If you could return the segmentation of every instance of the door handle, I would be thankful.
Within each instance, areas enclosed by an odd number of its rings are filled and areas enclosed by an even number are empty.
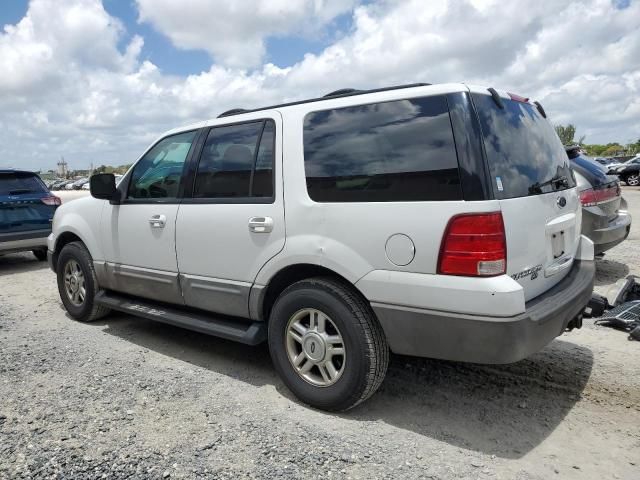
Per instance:
[[[161,214],[159,215],[153,215],[148,221],[152,228],[164,228],[166,223],[166,216]]]
[[[248,227],[250,231],[254,233],[270,233],[273,229],[273,225],[274,223],[272,217],[253,217],[249,219]]]

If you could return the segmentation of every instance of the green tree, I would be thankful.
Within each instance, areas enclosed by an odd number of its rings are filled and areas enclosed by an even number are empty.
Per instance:
[[[575,125],[569,124],[565,126],[563,125],[556,125],[555,129],[563,145],[569,145],[574,144],[574,138],[576,131]],[[584,136],[583,138],[580,140],[584,140]]]
[[[603,156],[612,156],[616,155],[625,150],[625,148],[619,144],[615,143],[611,143],[606,145],[607,148],[602,152]]]

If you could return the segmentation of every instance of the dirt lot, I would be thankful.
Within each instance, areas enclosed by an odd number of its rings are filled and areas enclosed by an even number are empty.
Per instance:
[[[385,382],[374,398],[347,414],[335,415],[309,409],[295,400],[275,375],[266,347],[252,348],[117,313],[95,324],[82,324],[68,319],[60,305],[53,273],[29,254],[0,257],[0,478],[443,478],[562,479],[640,478],[640,343],[626,340],[626,334],[587,323],[583,329],[562,336],[532,358],[507,366],[484,366],[394,356]],[[598,262],[599,290],[630,273],[640,274],[640,190],[624,190],[636,220],[630,239]]]

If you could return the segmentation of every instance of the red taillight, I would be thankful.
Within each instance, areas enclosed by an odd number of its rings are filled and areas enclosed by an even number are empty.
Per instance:
[[[40,200],[46,205],[53,206],[57,206],[61,205],[61,199],[54,195],[50,195],[52,196],[45,197]]]
[[[599,204],[610,200],[620,196],[620,189],[619,184],[617,184],[608,188],[600,189],[590,189],[584,190],[580,192],[580,199],[582,206],[594,206]]]
[[[529,99],[516,94],[510,93],[508,93],[508,94],[511,99],[511,100],[526,103],[528,103]]]
[[[506,240],[502,215],[499,211],[491,213],[469,214],[454,216],[449,222],[442,241],[438,265],[438,273],[449,275],[476,276],[494,276],[506,273]]]

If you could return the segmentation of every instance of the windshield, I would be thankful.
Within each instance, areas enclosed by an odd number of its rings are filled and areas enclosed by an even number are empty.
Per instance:
[[[0,195],[16,195],[30,193],[40,193],[45,191],[45,187],[36,175],[20,173],[11,173],[7,174],[0,174]]]
[[[511,100],[503,99],[504,109],[500,108],[490,95],[473,94],[473,99],[481,125],[492,182],[496,198],[503,199],[542,194],[575,187],[575,180],[571,170],[566,152],[551,124],[537,111],[536,107],[530,104]]]

